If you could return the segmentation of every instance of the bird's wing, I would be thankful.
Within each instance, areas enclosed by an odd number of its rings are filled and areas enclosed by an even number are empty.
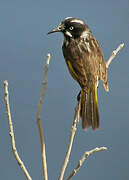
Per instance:
[[[89,38],[82,38],[81,40],[79,39],[72,41],[67,48],[63,48],[63,53],[69,70],[74,79],[76,79],[82,88],[83,87],[87,87],[87,88],[95,83],[97,83],[99,79],[103,81],[105,89],[107,90],[108,87],[107,82],[107,74],[106,65],[104,60],[102,51],[97,41],[91,34]]]

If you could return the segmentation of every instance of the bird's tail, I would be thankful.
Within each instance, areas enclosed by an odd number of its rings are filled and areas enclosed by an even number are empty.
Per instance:
[[[82,127],[83,129],[87,129],[90,126],[92,126],[92,129],[95,130],[98,128],[99,128],[100,121],[99,116],[98,106],[97,99],[97,86],[96,83],[93,87],[89,88],[89,89],[86,93],[82,88],[80,96],[81,100],[81,106],[80,115],[82,119]]]

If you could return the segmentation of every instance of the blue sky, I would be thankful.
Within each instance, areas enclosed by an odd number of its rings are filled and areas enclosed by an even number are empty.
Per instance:
[[[84,152],[89,150],[98,146],[107,146],[109,151],[103,152],[99,152],[88,158],[79,172],[73,179],[106,179],[115,179],[120,180],[129,178],[129,174],[128,170],[129,164],[129,109],[128,111],[129,103],[129,37],[129,1],[93,0],[67,1],[60,1],[58,0],[52,1],[16,0],[0,0],[0,83],[0,134],[1,150],[0,157],[1,161],[0,166],[0,179],[25,179],[24,175],[14,159],[10,143],[10,139],[8,129],[8,124],[4,102],[3,80],[8,80],[9,84],[10,102],[11,109],[17,148],[20,155],[31,175],[33,179],[42,179],[41,161],[40,152],[40,144],[36,120],[36,112],[40,94],[43,75],[43,69],[47,53],[51,53],[51,59],[48,77],[48,83],[41,115],[43,124],[46,144],[49,179],[57,179],[65,154],[73,118],[73,113],[76,102],[76,97],[80,89],[77,83],[71,78],[66,67],[62,53],[61,48],[63,36],[58,33],[47,37],[47,32],[57,25],[66,17],[71,16],[83,19],[88,24],[96,38],[99,42],[103,50],[106,61],[112,52],[121,42],[125,42],[125,47],[121,50],[112,63],[108,71],[108,78],[110,91],[106,94],[101,82],[99,85],[98,96],[101,125],[99,130],[95,131],[89,129],[85,132],[81,130],[81,125],[78,125],[78,130],[76,135],[70,160],[65,176],[66,177],[71,171]]]

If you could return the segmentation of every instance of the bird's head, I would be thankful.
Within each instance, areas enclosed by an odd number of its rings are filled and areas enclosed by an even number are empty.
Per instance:
[[[68,17],[69,18],[65,18],[61,23],[61,24],[58,25],[58,27],[47,33],[50,34],[56,32],[61,32],[63,33],[65,38],[78,38],[82,36],[84,36],[89,33],[90,33],[90,29],[89,28],[85,23],[85,22],[81,20],[76,18]]]

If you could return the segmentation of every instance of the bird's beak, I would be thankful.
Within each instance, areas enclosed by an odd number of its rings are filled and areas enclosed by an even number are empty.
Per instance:
[[[58,26],[58,27],[54,29],[47,33],[49,34],[57,32],[61,32],[61,26]]]

